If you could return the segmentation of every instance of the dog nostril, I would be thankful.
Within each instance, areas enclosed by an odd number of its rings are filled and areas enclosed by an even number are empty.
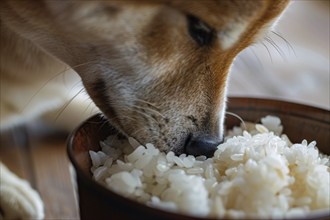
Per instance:
[[[222,141],[218,138],[210,135],[206,135],[194,137],[190,135],[187,140],[185,146],[185,152],[190,155],[197,156],[204,155],[207,157],[212,157],[217,147],[221,142]]]

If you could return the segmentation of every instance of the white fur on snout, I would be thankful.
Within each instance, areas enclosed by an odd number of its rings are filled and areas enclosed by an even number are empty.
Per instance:
[[[222,48],[225,50],[226,50],[232,47],[240,38],[242,34],[243,33],[244,33],[249,23],[250,22],[246,21],[238,20],[240,21],[229,22],[219,33],[218,31],[218,36],[220,40]]]
[[[224,135],[224,127],[225,117],[227,105],[227,93],[228,87],[227,85],[228,83],[225,83],[225,87],[223,89],[223,97],[222,104],[218,113],[219,121],[218,120],[219,125],[218,136],[221,140],[222,139]],[[228,82],[228,78],[227,81]]]

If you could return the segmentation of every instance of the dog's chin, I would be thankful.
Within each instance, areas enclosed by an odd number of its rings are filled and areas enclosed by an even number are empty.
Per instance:
[[[123,127],[122,127],[120,123],[118,125],[117,121],[112,121],[110,117],[109,119],[107,116],[101,114],[102,119],[101,124],[107,124],[111,127],[112,133],[117,135],[118,137],[123,138],[132,138],[140,144],[144,146],[148,143],[152,144],[161,151],[165,153],[167,153],[171,151],[176,155],[180,155],[184,153],[185,138],[182,138],[182,141],[177,141],[170,146],[168,146],[165,142],[163,143],[160,138],[153,137],[152,135],[140,136],[138,136],[126,131],[127,130]],[[174,137],[175,140],[179,139],[179,137]]]

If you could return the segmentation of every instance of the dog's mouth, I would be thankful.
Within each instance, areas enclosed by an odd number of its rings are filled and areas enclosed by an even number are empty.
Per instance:
[[[170,151],[174,152],[174,154],[178,156],[182,154],[192,155],[196,157],[201,156],[212,157],[219,144],[223,143],[223,138],[219,138],[211,135],[195,135],[192,133],[188,133],[187,135],[180,137],[174,137],[173,139],[177,140],[176,145],[169,148],[160,145],[161,142],[155,141],[154,137],[146,138],[148,137],[141,137],[127,133],[124,129],[119,126],[121,125],[114,124],[110,121],[104,117],[102,123],[106,123],[110,125],[117,135],[118,139],[129,139],[134,142],[134,145],[141,145],[146,146],[146,144],[150,143],[160,150],[166,153]]]

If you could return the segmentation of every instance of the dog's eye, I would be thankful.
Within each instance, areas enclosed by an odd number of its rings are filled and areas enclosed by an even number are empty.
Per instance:
[[[198,44],[200,46],[210,45],[212,43],[214,36],[214,30],[207,25],[207,24],[196,17],[192,15],[188,15],[187,17],[188,21],[188,30],[190,35]]]

